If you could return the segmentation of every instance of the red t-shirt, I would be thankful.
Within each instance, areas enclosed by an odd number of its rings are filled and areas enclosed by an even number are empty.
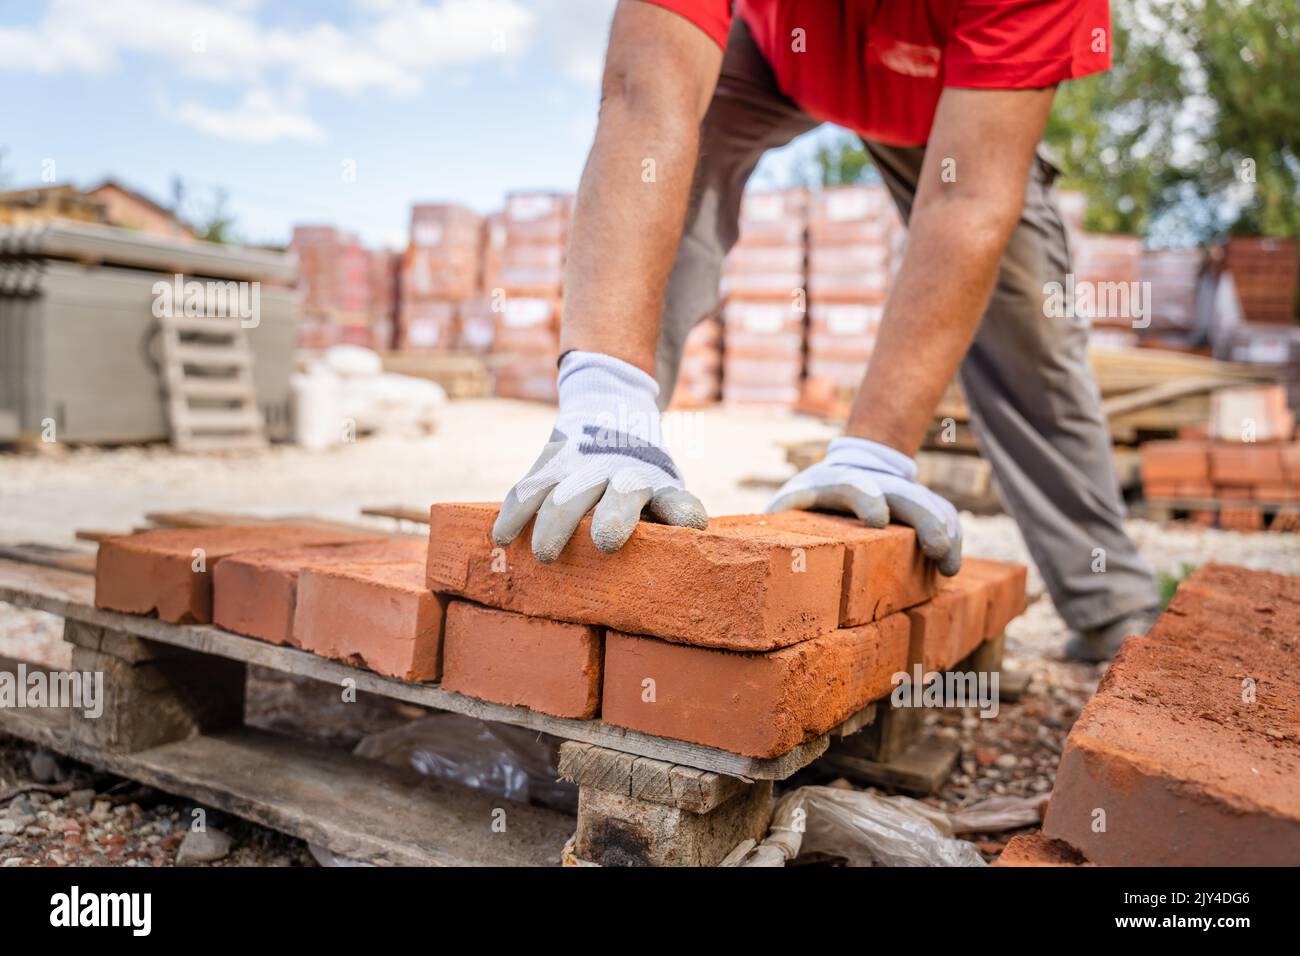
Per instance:
[[[920,145],[927,141],[940,93],[944,87],[995,89],[1043,88],[1110,68],[1109,0],[735,0],[736,13],[748,24],[758,47],[773,68],[782,91],[813,117],[845,126],[867,138],[895,145]],[[684,16],[725,48],[732,15],[732,0],[647,0]]]

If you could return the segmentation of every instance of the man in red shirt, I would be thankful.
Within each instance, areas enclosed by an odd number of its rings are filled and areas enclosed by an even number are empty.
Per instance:
[[[555,560],[585,513],[594,510],[591,536],[605,552],[621,548],[646,510],[659,521],[702,528],[708,519],[661,445],[658,408],[672,393],[686,334],[717,306],[722,259],[735,242],[742,191],[761,155],[828,120],[859,132],[909,229],[907,250],[886,305],[873,356],[843,437],[832,442],[825,459],[790,479],[769,507],[850,512],[874,527],[896,520],[914,526],[923,550],[949,575],[960,568],[961,532],[955,508],[917,482],[914,456],[945,388],[958,370],[979,442],[1057,608],[1072,629],[1068,655],[1103,661],[1128,634],[1144,632],[1158,603],[1155,579],[1121,526],[1123,510],[1111,463],[1109,434],[1086,356],[1086,328],[1045,308],[1046,283],[1064,283],[1071,266],[1065,231],[1051,188],[1056,171],[1037,149],[1058,83],[1110,67],[1108,0],[737,0],[670,0],[620,0],[606,56],[599,127],[579,188],[568,254],[557,426],[536,464],[507,496],[493,531],[498,544],[512,541],[535,515],[531,546],[540,561]]]

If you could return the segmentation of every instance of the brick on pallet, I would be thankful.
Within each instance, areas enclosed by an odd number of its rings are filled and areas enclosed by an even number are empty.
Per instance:
[[[982,572],[972,570],[977,560],[968,558],[963,561],[963,570],[955,578],[941,578],[938,592],[932,600],[905,611],[910,624],[909,667],[920,664],[925,672],[950,670],[988,639],[997,635],[1024,607],[1024,566],[988,562],[992,567]],[[1019,581],[1019,598],[1014,597]]]
[[[1167,483],[1183,481],[1206,481],[1209,476],[1208,444],[1203,441],[1169,440],[1165,441],[1149,441],[1141,445],[1140,460],[1140,472],[1144,488],[1154,483]]]
[[[302,570],[349,564],[357,561],[386,562],[424,562],[428,542],[422,539],[402,540],[395,539],[329,547],[243,552],[221,560],[213,571],[213,624],[236,633],[283,645],[294,645],[293,622],[296,605],[298,578]]]
[[[658,636],[671,641],[736,650],[771,650],[823,635],[837,627],[845,547],[835,541],[744,525],[711,528],[704,531],[641,522],[621,551],[613,555],[601,553],[590,539],[590,516],[581,521],[565,551],[552,564],[541,565],[530,552],[531,524],[506,548],[495,547],[489,533],[499,507],[495,504],[435,504],[431,510],[427,584],[432,590],[523,614]]]
[[[1009,623],[1026,610],[1027,567],[1023,564],[978,558],[964,558],[959,577],[969,577],[986,583],[988,587],[983,639],[988,640],[1002,633]]]
[[[1293,577],[1211,564],[1190,576],[1148,635],[1126,641],[1068,737],[1043,829],[1045,836],[1066,841],[1091,861],[1102,865],[1294,865],[1300,856],[1300,751],[1294,732],[1300,721],[1300,690],[1296,646],[1300,625],[1300,581]],[[1105,829],[1095,827],[1097,809],[1105,811]]]
[[[751,525],[838,541],[846,545],[839,625],[845,627],[866,623],[918,604],[933,596],[939,583],[936,565],[922,555],[913,529],[900,525],[891,525],[882,529],[867,528],[855,518],[801,511],[789,511],[776,514],[728,516],[712,519],[711,527],[718,528],[736,525]]]
[[[306,569],[299,576],[293,636],[298,646],[319,655],[370,669],[384,675],[415,681],[430,681],[439,677],[445,601],[426,588],[423,561],[400,562],[357,562],[344,565]]]
[[[97,552],[95,580],[95,606],[133,614],[155,614],[169,623],[205,624],[212,620],[212,572],[222,558],[245,551],[348,544],[376,540],[378,534],[301,526],[260,525],[256,526],[156,530],[103,539]]]
[[[894,675],[907,669],[909,627],[901,612],[871,624],[837,630],[814,639],[766,653],[739,653],[695,647],[614,631],[607,632],[602,719],[612,725],[713,747],[753,757],[776,757],[827,731],[873,701],[889,695]]]
[[[441,684],[446,689],[491,702],[524,707],[553,716],[582,719],[593,719],[599,710],[602,660],[602,636],[600,628],[527,616],[456,600],[447,605]]]
[[[1280,445],[1251,444],[1218,444],[1211,447],[1209,455],[1211,480],[1216,484],[1239,486],[1244,485],[1285,483],[1282,460],[1282,449]]]
[[[1257,507],[1223,507],[1219,513],[1219,525],[1221,529],[1240,531],[1258,531],[1264,528],[1263,510]]]

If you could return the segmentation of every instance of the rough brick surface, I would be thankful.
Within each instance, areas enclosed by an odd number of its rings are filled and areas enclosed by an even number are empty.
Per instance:
[[[156,614],[160,619],[173,623],[209,623],[212,618],[212,572],[221,559],[240,552],[262,549],[282,549],[344,544],[375,540],[381,535],[297,526],[263,526],[157,530],[105,539],[100,543],[96,563],[95,606],[135,614]]]
[[[1300,861],[1300,706],[1300,579],[1211,564],[1189,578],[1148,635],[1127,640],[1069,735],[1044,826],[1045,835],[1070,843],[1092,862],[1110,865],[1294,865]],[[1094,826],[1099,809],[1105,813],[1105,832]]]
[[[869,529],[855,518],[800,511],[789,511],[777,514],[726,516],[712,520],[711,527],[717,528],[735,525],[764,526],[780,531],[809,535],[841,542],[846,548],[839,624],[844,627],[866,623],[921,603],[936,592],[938,573],[934,563],[923,556],[912,528],[893,524],[883,529]]]
[[[599,708],[601,683],[602,641],[599,628],[531,617],[453,600],[447,608],[443,650],[442,687],[495,703],[523,706],[552,716],[585,719],[595,718]]]
[[[913,608],[908,609],[905,613],[909,621],[909,673],[914,665],[921,664],[924,673],[947,669],[955,663],[950,642],[950,630],[952,626],[952,598],[942,601],[933,600]]]
[[[1208,442],[1178,440],[1174,441],[1148,441],[1141,446],[1140,471],[1144,489],[1153,483],[1209,480]]]
[[[394,677],[416,681],[435,680],[439,674],[445,602],[425,587],[423,563],[415,561],[393,563],[359,562],[343,566],[314,568],[300,572],[294,626],[294,641],[303,649]]]
[[[1090,865],[1079,853],[1066,843],[1046,837],[1040,832],[1017,835],[1011,839],[993,865],[1008,867],[1065,867]]]
[[[977,558],[965,558],[958,578],[971,578],[987,585],[983,635],[985,641],[1003,632],[1008,624],[1026,609],[1027,568],[1022,564]]]
[[[894,614],[872,624],[838,630],[818,638],[766,653],[738,653],[693,647],[611,631],[607,633],[602,719],[614,725],[710,746],[753,757],[776,757],[823,733],[868,704],[891,693],[893,674],[907,670],[909,627],[903,614]]]
[[[293,626],[299,572],[304,569],[346,565],[358,561],[423,563],[428,542],[417,539],[368,542],[330,547],[242,552],[220,560],[213,572],[213,623],[229,631],[279,644],[294,645]]]
[[[978,647],[988,637],[988,619],[991,585],[968,570],[963,561],[963,570],[953,577],[940,579],[939,594],[930,602],[947,612],[949,623],[943,645],[932,648],[927,652],[935,661],[935,668],[942,670],[950,669]]]
[[[1261,444],[1216,444],[1210,448],[1210,479],[1217,484],[1243,486],[1285,483],[1281,446]]]
[[[530,552],[531,524],[508,548],[497,549],[489,539],[497,504],[436,504],[431,509],[427,585],[435,591],[534,616],[602,626],[692,644],[741,650],[769,650],[823,635],[837,627],[845,547],[827,539],[740,525],[700,531],[641,522],[620,553],[603,555],[590,539],[590,517],[583,519],[561,557],[549,565],[539,564]]]

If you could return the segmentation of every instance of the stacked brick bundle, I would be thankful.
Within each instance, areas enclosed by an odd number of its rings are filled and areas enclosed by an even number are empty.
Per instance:
[[[687,337],[677,381],[671,403],[672,408],[692,408],[712,404],[720,398],[722,385],[723,345],[723,332],[721,318],[717,315],[711,315],[694,327]]]
[[[775,757],[821,734],[892,691],[894,675],[919,664],[934,670],[950,669],[1005,626],[1024,606],[1025,568],[971,559],[957,579],[939,579],[908,528],[867,529],[851,519],[805,513],[717,518],[706,532],[644,523],[616,557],[596,551],[586,518],[557,562],[542,566],[529,554],[528,531],[503,550],[488,537],[497,505],[447,504],[432,507],[429,540],[379,539],[364,532],[284,526],[154,531],[103,541],[96,570],[96,605],[179,623],[212,623],[234,632],[294,647],[410,681],[440,680],[444,688],[488,701],[573,719],[601,719],[608,724],[757,757]]]
[[[1186,335],[1197,327],[1197,296],[1205,254],[1201,248],[1188,249],[1143,250],[1140,255],[1138,270],[1140,282],[1149,285],[1149,294],[1146,303],[1150,310],[1149,333],[1159,336]]]
[[[845,186],[822,191],[814,196],[809,227],[809,315],[807,373],[812,388],[828,387],[850,395],[859,387],[871,356],[896,262],[894,243],[903,230],[887,191],[882,186]]]
[[[496,212],[484,217],[480,244],[481,259],[480,292],[460,304],[459,316],[459,331],[458,346],[469,351],[484,353],[492,349],[496,330],[497,312],[505,302],[501,275],[506,236],[505,212]]]
[[[404,349],[445,349],[455,347],[459,338],[459,315],[462,304],[478,292],[483,221],[478,214],[464,207],[448,203],[416,204],[412,208],[409,244],[402,261],[398,318],[398,345]]]
[[[1225,265],[1231,273],[1246,320],[1252,323],[1294,325],[1296,321],[1297,275],[1299,266],[1296,240],[1262,237],[1243,237],[1230,238],[1226,248]]]
[[[364,248],[356,236],[343,233],[331,226],[301,225],[293,229],[291,248],[299,257],[299,286],[303,299],[303,316],[299,331],[300,347],[316,349],[342,344],[351,344],[379,348],[388,347],[392,332],[393,286],[394,281],[392,254],[385,251],[373,252]]]
[[[1071,862],[1070,853],[1102,866],[1293,866],[1300,862],[1300,666],[1295,643],[1300,630],[1300,578],[1211,563],[1189,576],[1147,636],[1127,640],[1069,734],[1044,823],[1043,837],[1057,844],[1019,847],[1011,863]]]
[[[1187,507],[1198,522],[1235,530],[1261,530],[1266,526],[1279,531],[1300,531],[1300,441],[1291,440],[1295,418],[1285,404],[1285,394],[1278,385],[1223,390],[1214,397],[1209,438],[1146,442],[1141,449],[1141,471],[1145,496],[1153,502]]]
[[[1090,339],[1097,344],[1117,346],[1132,346],[1138,342],[1134,322],[1137,318],[1137,309],[1133,297],[1139,288],[1140,264],[1142,258],[1141,241],[1138,236],[1081,232],[1072,236],[1073,267],[1076,284],[1075,308],[1085,312],[1090,321]],[[1094,295],[1078,298],[1077,291],[1086,288],[1093,290]],[[1113,297],[1109,290],[1118,290]]]
[[[556,362],[558,357],[565,252],[572,207],[572,196],[550,192],[516,192],[508,195],[504,217],[505,238],[498,277],[500,296],[494,308],[495,321],[493,351],[502,357],[495,368],[496,392],[499,396],[550,401],[555,399]]]
[[[803,372],[805,321],[805,240],[808,194],[804,189],[794,189],[775,192],[747,194],[742,201],[738,241],[725,262],[722,284],[725,351],[722,391],[725,402],[791,407],[798,399]]]

